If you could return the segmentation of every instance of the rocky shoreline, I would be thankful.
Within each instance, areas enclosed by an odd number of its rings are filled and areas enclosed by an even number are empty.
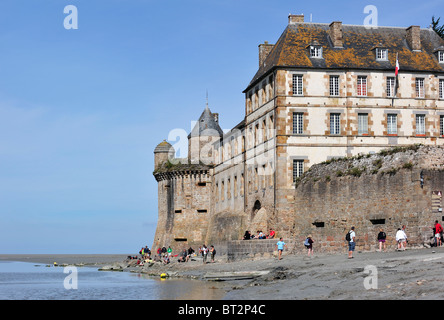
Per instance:
[[[217,257],[214,263],[204,264],[201,257],[195,256],[189,262],[181,263],[174,261],[166,265],[160,262],[137,265],[137,259],[127,260],[125,255],[97,256],[74,255],[70,256],[36,256],[0,255],[0,260],[12,260],[51,264],[56,257],[60,266],[65,263],[76,264],[110,271],[134,272],[158,278],[163,274],[167,279],[192,279],[214,283],[214,288],[226,290],[224,299],[247,300],[305,300],[343,300],[347,299],[396,300],[430,299],[437,300],[444,299],[444,293],[441,289],[444,285],[441,269],[444,264],[444,247],[436,248],[410,249],[400,252],[396,251],[382,252],[355,252],[354,259],[347,259],[347,253],[333,254],[316,254],[311,257],[301,254],[285,253],[282,260],[272,258],[226,262],[226,257],[222,256]]]

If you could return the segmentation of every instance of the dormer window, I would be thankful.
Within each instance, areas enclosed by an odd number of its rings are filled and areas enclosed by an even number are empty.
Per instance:
[[[444,63],[444,51],[438,51],[438,57],[439,63]]]
[[[313,58],[322,58],[322,47],[317,45],[311,45],[310,48],[310,57]]]
[[[376,60],[379,61],[388,61],[388,49],[382,48],[376,48]]]

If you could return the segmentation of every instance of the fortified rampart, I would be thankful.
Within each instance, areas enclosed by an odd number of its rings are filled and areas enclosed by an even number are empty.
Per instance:
[[[344,239],[347,231],[354,225],[357,237],[356,250],[371,250],[377,248],[377,234],[381,228],[387,233],[387,245],[392,248],[396,245],[395,236],[397,229],[405,225],[410,246],[422,246],[428,243],[433,235],[432,228],[435,220],[443,221],[442,204],[442,193],[444,189],[444,148],[414,145],[410,147],[400,147],[384,150],[378,153],[328,161],[311,167],[297,183],[295,193],[294,221],[293,232],[294,238],[302,243],[308,234],[312,234],[317,251],[331,252],[345,249],[346,243]]]

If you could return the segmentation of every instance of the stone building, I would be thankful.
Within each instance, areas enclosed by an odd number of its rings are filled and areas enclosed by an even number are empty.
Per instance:
[[[218,243],[241,238],[245,230],[267,232],[271,227],[284,237],[292,236],[300,204],[295,199],[295,183],[312,165],[337,158],[376,153],[391,146],[424,145],[442,145],[444,141],[444,41],[433,30],[412,26],[407,28],[346,25],[336,21],[329,24],[305,22],[303,15],[289,15],[287,26],[275,44],[265,43],[259,45],[259,69],[245,89],[245,117],[229,132],[223,133],[218,124],[219,115],[212,113],[207,106],[189,136],[189,156],[178,163],[164,160],[173,151],[162,142],[156,149],[154,175],[159,184],[159,220],[153,247],[161,245],[200,245],[204,243]],[[397,59],[399,63],[399,74],[394,73]]]

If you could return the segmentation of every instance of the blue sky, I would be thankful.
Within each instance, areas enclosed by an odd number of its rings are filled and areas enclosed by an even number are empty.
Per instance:
[[[338,20],[346,24],[362,24],[366,16],[363,12],[365,6],[372,5],[378,8],[378,25],[407,27],[413,25],[428,27],[432,16],[444,15],[443,0],[415,1],[354,1],[172,0],[164,1],[132,0],[1,0],[0,5],[0,253],[136,253],[142,245],[152,246],[157,218],[157,184],[152,175],[155,146],[169,135],[171,130],[178,128],[188,132],[205,107],[205,96],[208,89],[210,109],[219,113],[222,129],[229,129],[242,120],[244,113],[244,97],[242,93],[256,71],[258,64],[258,45],[266,41],[274,43],[286,27],[288,14],[305,14],[307,20],[325,23]],[[78,10],[78,30],[68,30],[63,27],[66,5],[75,5]]]

